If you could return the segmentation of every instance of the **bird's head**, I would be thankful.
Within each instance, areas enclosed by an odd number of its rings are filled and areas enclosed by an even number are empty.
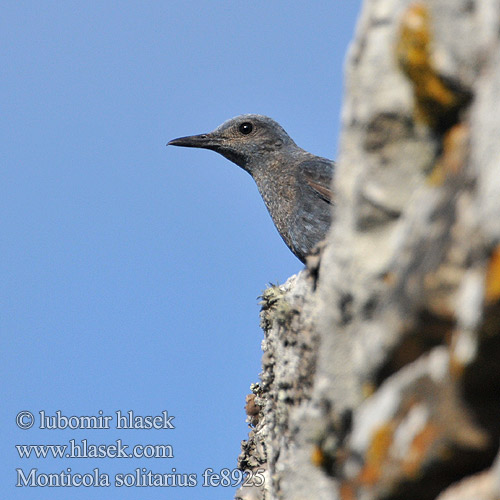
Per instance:
[[[244,114],[231,119],[225,122],[210,133],[183,137],[171,140],[167,145],[202,148],[214,150],[251,173],[259,165],[263,164],[267,158],[277,153],[298,147],[294,142],[277,122],[266,116],[253,114]]]

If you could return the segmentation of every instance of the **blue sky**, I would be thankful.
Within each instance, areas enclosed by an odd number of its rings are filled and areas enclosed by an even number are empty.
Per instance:
[[[234,468],[247,428],[243,406],[250,383],[258,381],[261,355],[257,297],[269,282],[283,282],[302,267],[281,240],[249,175],[214,152],[164,146],[173,137],[208,132],[225,120],[242,113],[262,113],[277,119],[300,146],[318,155],[335,158],[338,139],[345,53],[360,9],[360,1],[313,2],[173,2],[3,1],[0,19],[1,194],[2,227],[0,240],[2,360],[0,374],[3,383],[1,479],[5,499],[109,499],[166,498],[185,499],[233,497],[233,490],[214,488],[100,488],[16,488],[16,468],[51,473],[70,469],[77,474],[97,469],[110,477],[144,468],[157,473],[195,473],[201,485],[204,469]],[[14,444],[67,444],[71,439],[96,444],[171,444],[175,458],[107,459],[20,459]],[[174,416],[175,429],[135,430],[112,429],[39,430],[39,411],[48,415],[85,416],[132,411],[137,415],[160,415],[163,410]],[[16,427],[15,417],[23,409],[35,415],[35,426],[27,431]]]

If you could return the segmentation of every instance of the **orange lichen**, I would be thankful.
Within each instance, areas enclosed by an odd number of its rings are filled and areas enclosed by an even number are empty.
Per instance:
[[[314,445],[311,455],[311,463],[317,467],[321,467],[324,465],[325,461],[325,455],[322,449],[319,445]]]
[[[455,379],[460,379],[462,376],[465,370],[465,366],[463,362],[459,360],[456,356],[452,355],[450,359],[449,368],[450,375]]]
[[[497,302],[500,298],[500,244],[493,251],[489,261],[487,270],[486,274],[485,295],[485,300],[489,303]]]
[[[449,175],[457,175],[461,173],[465,165],[469,144],[469,127],[463,123],[458,123],[450,129],[444,138],[443,144],[444,150],[444,161],[446,170]]]
[[[382,275],[382,279],[384,283],[390,286],[394,286],[394,285],[396,281],[396,276],[394,272],[390,271],[388,271]]]
[[[367,484],[375,484],[379,479],[381,475],[384,462],[387,457],[393,438],[394,429],[392,424],[388,423],[378,428],[375,432],[369,449],[367,450],[365,464],[360,474],[359,478],[360,482]]]
[[[440,433],[438,427],[433,424],[427,424],[415,437],[412,442],[409,450],[402,467],[403,472],[410,478],[415,478],[420,473],[425,460],[428,456],[428,452],[430,448],[436,440]]]
[[[356,500],[356,495],[354,487],[349,483],[342,483],[340,487],[340,496],[341,500]]]
[[[428,179],[431,185],[441,185],[448,179],[459,175],[463,170],[467,157],[468,150],[469,130],[465,124],[459,123],[451,128],[445,135],[443,139],[443,151]]]
[[[373,382],[365,382],[362,386],[362,394],[365,399],[371,396],[375,392],[377,387],[376,386]]]
[[[413,83],[416,101],[416,117],[434,127],[439,126],[443,120],[443,116],[454,110],[463,103],[463,96],[459,93],[452,90],[437,72],[433,65],[431,55],[431,46],[432,40],[430,15],[426,6],[422,3],[415,3],[408,8],[402,17],[400,31],[397,46],[397,59],[402,69],[411,81]]]

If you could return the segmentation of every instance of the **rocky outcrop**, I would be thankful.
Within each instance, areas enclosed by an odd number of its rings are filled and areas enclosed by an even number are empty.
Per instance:
[[[238,490],[237,498],[294,499],[480,500],[500,498],[500,472],[497,457],[500,434],[500,0],[366,0],[347,60],[341,150],[334,182],[335,200],[334,221],[325,247],[308,261],[308,268],[282,286],[275,286],[263,293],[261,318],[265,334],[262,379],[254,388],[247,405],[251,430],[238,464],[247,471],[263,470],[264,484]]]

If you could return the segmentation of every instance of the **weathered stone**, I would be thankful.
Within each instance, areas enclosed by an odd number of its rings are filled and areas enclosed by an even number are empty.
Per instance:
[[[500,476],[498,462],[493,466],[500,439],[500,140],[500,0],[373,0],[365,2],[347,61],[340,155],[334,185],[336,200],[334,222],[323,250],[308,261],[311,269],[291,278],[286,284],[264,293],[262,323],[265,332],[263,370],[254,401],[260,409],[239,464],[245,468],[260,466],[266,469],[266,484],[258,492],[265,499],[427,500],[500,499]]]

